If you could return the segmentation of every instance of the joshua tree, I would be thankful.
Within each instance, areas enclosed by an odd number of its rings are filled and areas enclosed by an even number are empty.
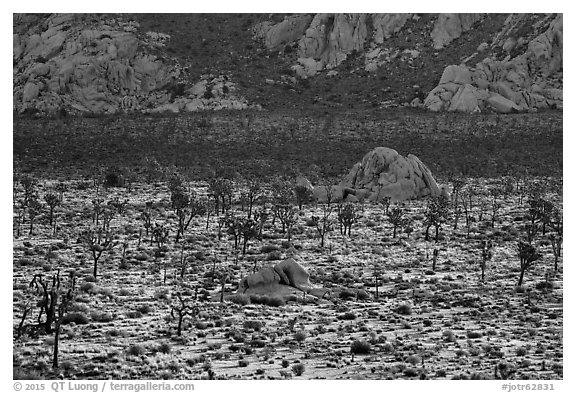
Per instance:
[[[241,218],[240,221],[240,233],[243,242],[242,247],[242,252],[243,256],[246,253],[249,240],[258,237],[258,223],[254,220],[247,218]]]
[[[404,212],[402,208],[398,206],[399,207],[394,207],[388,214],[388,219],[393,226],[393,238],[395,238],[396,237],[397,229],[402,227],[404,224],[406,220],[404,216]]]
[[[255,211],[254,214],[254,220],[258,222],[258,237],[261,238],[262,236],[263,228],[265,223],[268,219],[270,215],[268,211],[263,208],[260,209]]]
[[[391,197],[387,196],[384,196],[381,200],[380,202],[384,208],[384,214],[387,215],[389,214],[389,209],[391,202]]]
[[[274,212],[275,216],[279,219],[282,225],[282,234],[287,232],[288,236],[288,241],[291,241],[292,227],[296,224],[298,216],[297,212],[293,206],[286,204],[283,205],[279,204],[274,206]]]
[[[226,226],[226,232],[234,237],[234,250],[237,250],[239,245],[239,241],[241,237],[242,233],[242,222],[240,218],[232,215],[231,214],[227,214],[222,221],[224,221],[224,225]]]
[[[299,210],[303,210],[302,209],[303,204],[308,203],[312,198],[312,192],[309,188],[304,185],[296,185],[294,189],[294,192],[296,196],[297,205]]]
[[[199,313],[199,309],[196,305],[192,306],[189,305],[190,299],[186,299],[182,297],[183,296],[179,293],[175,295],[179,302],[178,304],[172,304],[171,313],[171,317],[174,318],[174,312],[177,312],[178,318],[177,335],[181,337],[182,325],[183,321],[186,316],[195,316]]]
[[[48,193],[43,197],[46,202],[49,208],[49,223],[51,227],[53,225],[54,211],[55,208],[60,205],[61,201],[60,197],[55,193]]]
[[[519,280],[517,286],[521,286],[522,284],[525,272],[527,270],[538,260],[542,258],[542,254],[539,253],[536,247],[529,243],[520,241],[518,243],[518,254],[520,261],[520,275]]]
[[[248,219],[252,218],[252,211],[254,206],[263,195],[263,190],[261,182],[258,179],[254,178],[247,181],[246,192],[244,196],[248,204]]]
[[[97,279],[98,261],[103,253],[112,249],[117,244],[113,242],[113,233],[109,231],[104,231],[100,228],[95,229],[90,229],[85,231],[80,234],[79,240],[92,254],[94,264],[93,267],[93,275],[95,279]]]
[[[328,232],[333,231],[333,224],[331,219],[332,207],[328,202],[327,204],[322,205],[322,216],[312,216],[311,219],[320,237],[321,241],[320,245],[323,249],[325,242],[325,237]]]
[[[548,237],[549,237],[552,247],[554,255],[554,266],[556,272],[558,269],[558,261],[561,254],[562,249],[563,235],[563,221],[562,212],[558,206],[554,206],[553,210],[550,216],[549,225],[552,230]]]
[[[482,242],[482,258],[480,266],[481,266],[481,280],[484,281],[487,262],[491,260],[493,255],[493,246],[492,241],[488,240]]]
[[[37,216],[41,214],[43,206],[41,202],[37,199],[34,197],[28,201],[28,213],[30,224],[29,234],[33,236],[33,227],[34,221]]]
[[[99,224],[99,219],[104,210],[104,200],[101,198],[97,198],[92,201],[93,205],[93,222],[97,227]]]
[[[463,209],[465,220],[467,232],[467,238],[469,238],[470,234],[471,223],[473,218],[472,216],[473,198],[473,194],[470,190],[465,193],[462,193],[460,196],[462,209]]]
[[[338,204],[337,209],[337,218],[340,225],[340,233],[344,235],[348,232],[348,236],[351,236],[351,228],[354,223],[358,222],[360,217],[359,210],[355,204],[349,203],[344,204]]]
[[[140,218],[144,221],[143,225],[146,231],[146,235],[148,238],[150,230],[152,227],[151,221],[152,217],[151,206],[152,206],[152,202],[146,202],[146,203],[145,207],[140,216]]]
[[[425,226],[426,224],[425,240],[428,241],[429,239],[429,230],[433,225],[435,228],[435,241],[437,242],[439,238],[439,231],[443,223],[445,223],[448,217],[449,212],[448,207],[449,207],[449,203],[447,198],[443,196],[438,196],[440,197],[435,197],[429,200],[425,214]]]
[[[220,213],[220,212],[224,213],[230,209],[232,202],[232,198],[234,191],[234,186],[231,180],[223,178],[214,178],[209,181],[209,185],[208,189],[209,193],[214,200],[214,205],[216,214]]]
[[[102,231],[106,232],[110,230],[110,224],[117,210],[113,208],[109,205],[105,205],[107,206],[104,206],[100,215],[100,216],[102,220]]]
[[[66,287],[61,285],[60,270],[53,276],[51,282],[45,282],[40,274],[35,275],[29,286],[34,288],[41,294],[42,299],[39,303],[40,309],[39,320],[41,319],[42,313],[46,314],[46,319],[44,323],[44,328],[47,334],[54,332],[53,361],[53,369],[58,368],[59,341],[61,325],[67,312],[69,307],[73,301],[74,297],[76,278],[73,272],[70,276],[69,282]],[[52,326],[54,323],[54,331]]]
[[[498,213],[502,206],[502,203],[497,199],[501,196],[502,192],[499,188],[493,188],[490,190],[490,194],[492,197],[491,205],[492,209],[491,222],[491,227],[494,228],[495,223],[497,216],[498,218]]]

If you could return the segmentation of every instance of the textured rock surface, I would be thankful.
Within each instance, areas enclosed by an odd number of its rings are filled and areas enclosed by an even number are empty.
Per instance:
[[[344,200],[361,202],[367,199],[373,201],[379,201],[388,196],[393,200],[400,201],[428,196],[436,196],[440,194],[440,188],[428,168],[415,156],[410,154],[406,158],[393,149],[382,147],[377,147],[365,155],[361,162],[355,164],[339,185],[331,187],[332,199],[336,201]],[[314,197],[321,202],[325,202],[327,198],[327,191],[325,187],[314,187]]]
[[[443,110],[469,112],[491,110],[501,113],[509,113],[513,111],[524,111],[545,108],[560,108],[563,104],[561,89],[562,81],[563,15],[551,15],[548,20],[538,19],[532,29],[547,27],[544,32],[529,40],[525,37],[514,38],[506,35],[515,34],[516,29],[530,22],[531,15],[512,15],[507,19],[505,28],[494,38],[493,46],[499,47],[508,54],[503,60],[487,58],[472,67],[451,65],[446,68],[437,87],[430,91],[423,104],[431,111]],[[514,57],[510,57],[515,51],[519,53]]]
[[[15,32],[13,36],[14,80],[13,87],[14,109],[18,111],[35,110],[42,112],[55,112],[62,108],[74,111],[100,113],[114,113],[120,111],[139,111],[146,112],[215,109],[244,109],[249,106],[244,99],[234,96],[234,85],[225,77],[212,77],[202,82],[211,88],[210,94],[205,97],[206,89],[199,94],[198,89],[185,93],[178,92],[183,68],[177,63],[169,63],[147,51],[152,48],[164,45],[169,35],[149,32],[143,37],[138,35],[138,24],[117,18],[104,20],[81,14],[53,14],[48,17],[28,14],[22,15],[14,14]]]
[[[292,258],[289,258],[273,266],[266,266],[262,268],[255,273],[243,278],[240,283],[238,293],[245,294],[260,294],[284,296],[298,292],[304,292],[309,293],[315,296],[321,297],[329,291],[312,285],[309,280],[310,275],[306,269]]]
[[[440,14],[435,24],[431,35],[433,42],[434,48],[439,49],[444,47],[456,38],[460,37],[462,33],[471,29],[474,23],[482,18],[482,14],[464,14],[447,13],[445,14]]]

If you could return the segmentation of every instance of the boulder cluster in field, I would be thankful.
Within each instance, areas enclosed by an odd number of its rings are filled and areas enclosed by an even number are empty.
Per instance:
[[[428,196],[438,196],[442,192],[428,167],[414,155],[410,154],[406,157],[399,154],[396,150],[385,147],[377,147],[365,155],[361,161],[355,164],[341,182],[329,191],[324,187],[314,187],[314,194],[317,200],[324,201],[330,198],[336,201],[344,200],[354,202],[369,200],[375,202],[380,202],[385,198],[389,198],[394,201],[401,201]]]

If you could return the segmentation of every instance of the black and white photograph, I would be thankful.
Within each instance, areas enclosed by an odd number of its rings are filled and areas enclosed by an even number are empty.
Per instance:
[[[418,3],[397,14],[365,11],[387,11],[387,4],[357,4],[352,13],[274,13],[263,3],[246,13],[234,8],[196,13],[192,4],[183,12],[143,12],[136,4],[126,7],[135,13],[52,12],[12,12],[13,67],[11,158],[6,164],[12,171],[12,266],[5,268],[12,301],[11,345],[12,367],[6,366],[7,391],[130,391],[242,389],[257,385],[213,385],[218,380],[272,381],[256,389],[344,389],[336,384],[302,386],[295,381],[328,380],[379,381],[369,389],[460,391],[471,386],[481,391],[564,390],[564,247],[563,180],[563,13],[532,12],[520,5],[482,13],[417,13]],[[347,9],[326,2],[313,8],[326,11]],[[49,4],[27,9],[51,10]]]

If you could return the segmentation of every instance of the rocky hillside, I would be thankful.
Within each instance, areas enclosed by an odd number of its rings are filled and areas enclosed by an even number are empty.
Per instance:
[[[14,111],[47,113],[56,111],[106,113],[125,111],[151,112],[160,111],[182,112],[207,109],[286,108],[318,108],[324,110],[336,108],[380,108],[402,105],[423,106],[430,110],[514,112],[562,107],[562,78],[563,19],[561,14],[306,14],[285,15],[255,14],[211,14],[35,15],[14,15]]]

